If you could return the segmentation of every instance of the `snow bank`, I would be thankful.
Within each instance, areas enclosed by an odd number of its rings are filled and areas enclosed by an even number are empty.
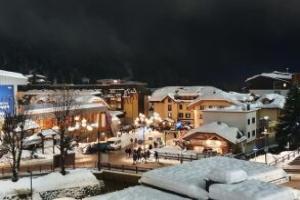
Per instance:
[[[214,182],[231,184],[234,183],[238,183],[244,181],[248,178],[246,172],[242,170],[236,169],[229,169],[217,168],[213,168],[209,174],[208,175],[208,179],[214,181]]]
[[[247,200],[294,200],[295,198],[292,190],[287,188],[278,186],[274,184],[259,181],[255,180],[250,180],[235,184],[215,184],[209,187],[209,195],[211,199],[220,200],[242,200],[240,199]]]
[[[123,190],[111,193],[104,195],[87,198],[83,199],[86,200],[136,200],[183,200],[188,199],[176,195],[165,192],[148,187],[140,186],[134,186],[136,187],[131,187]]]
[[[213,157],[194,161],[189,163],[185,163],[181,165],[157,169],[144,173],[140,181],[143,184],[150,185],[185,195],[194,198],[199,198],[201,193],[201,198],[204,199],[207,197],[204,189],[206,185],[205,182],[211,172],[211,169],[218,168],[223,169],[240,170],[244,170],[247,174],[249,179],[254,179],[262,181],[269,182],[276,181],[282,179],[288,180],[288,175],[281,169],[272,166],[268,166],[263,164],[239,160],[231,158],[223,157]],[[200,192],[195,195],[193,192],[197,188]]]
[[[57,190],[68,188],[81,187],[100,184],[96,178],[90,171],[86,170],[72,170],[68,174],[64,176],[57,172],[33,179],[33,189],[34,193]],[[19,190],[30,190],[30,177],[22,178],[17,182],[14,183],[10,180],[4,180],[0,181],[0,199],[3,199],[6,195],[10,195],[14,194]]]
[[[190,150],[185,150],[187,149],[182,150],[179,146],[167,146],[160,148],[156,148],[152,149],[153,152],[157,151],[159,155],[180,155],[182,154],[184,156],[191,157],[189,156],[196,157],[197,155],[198,154],[194,151]]]
[[[284,151],[279,154],[275,154],[267,153],[267,160],[268,164],[273,163],[275,163],[275,161],[281,158],[286,157],[287,157],[289,153],[290,155],[290,160],[286,159],[285,159],[284,163],[282,160],[280,163],[277,164],[287,164],[293,160],[293,151]],[[262,163],[265,163],[265,156],[264,154],[262,155],[257,156],[254,158],[250,159],[250,161]],[[295,151],[295,156],[299,155],[296,152]]]

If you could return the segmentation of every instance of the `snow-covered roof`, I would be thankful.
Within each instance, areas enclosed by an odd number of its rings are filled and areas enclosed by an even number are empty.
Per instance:
[[[109,105],[101,98],[97,96],[89,95],[83,95],[85,96],[80,96],[75,99],[75,101],[83,103],[102,103],[106,106],[109,107]]]
[[[28,77],[26,78],[31,78],[35,76],[35,77],[40,78],[46,79],[47,77],[43,75],[39,74],[29,74],[24,76]]]
[[[255,79],[259,77],[264,77],[274,79],[285,81],[291,80],[292,78],[292,73],[284,72],[274,71],[270,73],[263,73],[255,75],[246,79],[245,82],[247,82],[251,80]]]
[[[216,93],[223,92],[223,91],[217,88],[210,86],[167,86],[169,87],[165,87],[155,90],[152,95],[150,99],[150,101],[154,102],[155,101],[162,101],[164,98],[169,97],[175,100],[175,95],[182,96],[190,96],[199,97],[203,96],[212,95]]]
[[[113,116],[120,116],[124,114],[124,112],[120,111],[109,111],[110,115]]]
[[[25,111],[24,112],[25,115],[30,115],[43,114],[56,112],[63,111],[67,109],[68,109],[71,111],[85,109],[98,109],[99,113],[101,111],[107,111],[108,107],[102,104],[104,103],[91,103],[87,104],[77,105],[72,106],[72,105],[66,107],[64,106],[58,106],[56,107],[52,105],[53,106],[45,107],[37,107],[35,108],[33,107]]]
[[[8,71],[2,70],[0,70],[0,76],[5,77],[7,77],[14,78],[27,80],[27,76],[26,78],[23,74],[15,72]]]
[[[41,127],[34,121],[30,119],[26,119],[23,125],[23,127],[24,125],[23,130],[27,131],[28,130],[37,129]],[[21,130],[20,124],[16,129],[15,127],[15,130],[16,132],[20,132]]]
[[[197,133],[212,133],[216,134],[225,139],[229,141],[234,144],[240,143],[242,141],[246,139],[246,138],[242,132],[237,128],[228,126],[226,123],[220,122],[211,122],[213,123],[205,124],[198,128],[190,130],[187,134],[182,137],[182,139],[186,139]]]
[[[251,105],[251,107],[258,108],[276,108],[283,109],[284,106],[286,101],[286,97],[282,95],[273,93],[271,94],[266,94],[260,97],[256,102]]]
[[[171,191],[180,194],[186,195],[190,197],[195,199],[199,199],[199,195],[203,195],[201,199],[207,199],[204,192],[196,194],[195,193],[201,189],[205,191],[206,185],[205,181],[209,176],[212,169],[220,168],[224,169],[237,170],[242,170],[246,172],[249,180],[257,180],[265,182],[275,182],[281,180],[288,181],[288,176],[286,172],[282,169],[270,166],[264,164],[240,160],[232,158],[224,157],[211,157],[186,163],[179,165],[169,167],[161,168],[149,171],[143,174],[140,180],[141,183],[165,190]]]

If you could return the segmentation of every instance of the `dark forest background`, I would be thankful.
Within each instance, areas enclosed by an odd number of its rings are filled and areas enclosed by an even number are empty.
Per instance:
[[[235,89],[241,87],[244,79],[248,76],[265,71],[282,70],[299,71],[300,0],[225,0],[86,0],[12,0],[8,1],[0,0],[0,68],[27,73],[34,72],[44,74],[61,82],[79,82],[82,77],[86,76],[93,80],[103,78],[122,78],[148,82],[151,87],[166,85],[214,85],[224,88]]]

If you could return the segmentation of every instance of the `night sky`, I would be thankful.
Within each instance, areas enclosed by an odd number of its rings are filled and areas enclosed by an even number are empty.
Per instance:
[[[300,71],[300,0],[146,0],[29,0],[0,0],[0,68],[27,73],[31,71],[45,74],[52,78],[67,82],[73,81],[77,82],[83,75],[93,79],[108,78],[124,78],[147,82],[153,87],[165,85],[214,85],[223,88],[240,88],[243,81],[247,76],[264,71],[284,70],[288,67],[292,71]]]

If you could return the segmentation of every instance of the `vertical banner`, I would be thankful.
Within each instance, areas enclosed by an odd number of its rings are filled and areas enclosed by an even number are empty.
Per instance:
[[[9,115],[13,115],[14,113],[14,103],[15,105],[14,96],[14,89],[13,85],[0,85],[0,116]]]

